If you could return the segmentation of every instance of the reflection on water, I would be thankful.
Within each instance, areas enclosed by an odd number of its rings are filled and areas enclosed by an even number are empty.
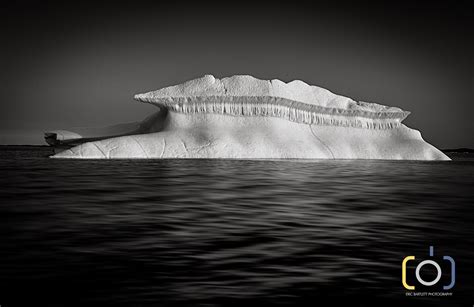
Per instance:
[[[421,302],[448,305],[454,301],[470,300],[474,273],[473,231],[474,159],[448,162],[376,161],[241,161],[219,160],[77,160],[52,160],[45,158],[48,149],[1,149],[0,154],[1,234],[0,279],[3,292],[0,304],[13,307],[32,299],[38,305],[63,305],[97,303],[108,305],[241,304],[247,300],[264,304],[308,302],[331,296],[335,301],[342,295],[353,297],[353,305],[387,299],[416,304]],[[407,298],[401,283],[401,260],[408,255],[426,256],[429,245],[434,245],[437,253],[450,255],[456,259],[458,267],[456,285],[451,298]]]

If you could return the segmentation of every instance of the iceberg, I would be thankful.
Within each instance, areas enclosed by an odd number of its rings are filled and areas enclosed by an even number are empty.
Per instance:
[[[261,80],[245,74],[219,79],[211,75],[206,75],[200,78],[149,92],[135,95],[135,100],[157,106],[157,111],[142,121],[100,128],[85,128],[68,130],[57,130],[45,132],[45,139],[57,152],[52,158],[159,158],[282,159],[372,159],[411,160],[450,160],[447,156],[438,149],[424,141],[419,131],[407,127],[402,122],[410,113],[399,108],[359,101],[333,93],[326,89],[297,80],[288,83],[278,80]]]

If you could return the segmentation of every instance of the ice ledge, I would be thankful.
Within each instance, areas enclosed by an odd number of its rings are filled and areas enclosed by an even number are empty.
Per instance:
[[[191,114],[202,113],[207,113],[238,116],[264,116],[277,117],[299,123],[323,125],[329,125],[360,128],[377,129],[391,129],[399,126],[402,120],[411,113],[406,111],[374,111],[366,110],[333,108],[310,104],[279,97],[265,96],[200,96],[178,97],[168,97],[158,98],[145,94],[138,94],[133,97],[139,101],[150,103],[170,110],[175,112]]]
[[[134,95],[136,100],[153,104],[176,112],[187,113],[208,113],[239,116],[267,116],[278,117],[299,123],[343,126],[376,129],[388,129],[396,127],[411,113],[398,108],[386,106],[374,103],[362,102],[357,102],[347,97],[335,94],[326,89],[316,86],[309,85],[302,81],[297,80],[286,83],[277,79],[269,80],[261,80],[248,75],[238,75],[226,78],[218,79],[211,75],[205,76],[176,85],[145,93]]]

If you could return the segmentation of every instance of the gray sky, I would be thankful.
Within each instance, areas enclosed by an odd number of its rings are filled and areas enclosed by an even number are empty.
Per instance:
[[[13,4],[1,10],[3,46],[1,51],[0,144],[43,144],[43,130],[83,126],[98,126],[140,120],[154,110],[152,106],[133,101],[133,94],[175,84],[207,74],[223,77],[239,74],[249,74],[262,79],[302,80],[354,99],[401,107],[412,112],[405,122],[408,126],[421,131],[424,139],[441,148],[460,147],[474,147],[473,101],[473,11],[461,2],[454,7],[449,5],[430,7],[425,5],[369,6],[341,5],[337,7],[306,5],[279,7],[275,4],[228,3],[229,7],[209,3],[204,6],[129,4],[108,3],[101,6],[81,3],[74,6],[55,3],[46,4],[39,2]]]

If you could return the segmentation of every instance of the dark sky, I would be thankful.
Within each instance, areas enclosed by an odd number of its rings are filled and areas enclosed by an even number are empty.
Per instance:
[[[291,1],[279,2],[200,1],[192,5],[186,3],[162,5],[136,1],[125,3],[118,2],[65,4],[40,1],[22,1],[1,5],[1,31],[0,144],[43,144],[42,134],[43,130],[81,126],[97,126],[139,120],[154,110],[152,106],[133,101],[133,94],[175,84],[207,74],[223,77],[239,74],[249,74],[259,78],[288,81],[299,79],[354,99],[401,107],[412,112],[405,122],[409,126],[420,130],[425,140],[441,148],[474,147],[473,94],[473,76],[474,32],[472,7],[462,1],[446,1],[442,4],[412,1],[383,4],[332,2],[332,5]]]

